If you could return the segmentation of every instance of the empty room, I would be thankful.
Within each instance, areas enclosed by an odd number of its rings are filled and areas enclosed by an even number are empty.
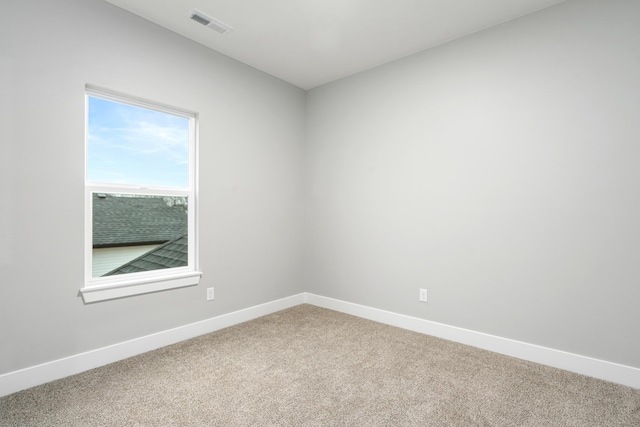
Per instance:
[[[640,0],[0,0],[0,426],[106,425],[640,426]]]

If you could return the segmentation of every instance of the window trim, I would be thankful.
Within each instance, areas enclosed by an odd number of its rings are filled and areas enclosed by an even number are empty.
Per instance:
[[[198,270],[198,171],[197,167],[198,151],[198,117],[196,113],[87,85],[85,89],[85,148],[84,209],[85,251],[84,284],[79,292],[85,303],[89,303],[159,291],[197,285],[203,273]],[[189,187],[163,187],[105,183],[88,181],[88,107],[89,97],[95,97],[157,111],[189,119]],[[188,200],[188,266],[179,267],[104,277],[92,277],[93,223],[93,193],[116,193],[165,196],[186,196]]]
[[[89,303],[112,299],[120,298],[154,292],[178,288],[198,285],[202,272],[196,271],[188,271],[180,273],[174,271],[170,274],[166,273],[152,277],[141,277],[135,280],[130,278],[109,284],[81,288],[80,292],[85,303]],[[139,273],[131,273],[126,276],[140,274]]]

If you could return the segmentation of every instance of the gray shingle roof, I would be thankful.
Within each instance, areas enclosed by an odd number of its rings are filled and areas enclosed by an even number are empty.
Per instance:
[[[132,273],[184,266],[188,265],[188,236],[185,234],[158,247],[150,251],[127,263],[120,266],[104,275],[105,276],[121,274]]]
[[[187,233],[188,225],[187,214],[182,206],[169,206],[161,196],[135,197],[120,196],[112,194],[103,194],[93,193],[93,248],[127,246],[150,244],[160,244],[174,239]]]

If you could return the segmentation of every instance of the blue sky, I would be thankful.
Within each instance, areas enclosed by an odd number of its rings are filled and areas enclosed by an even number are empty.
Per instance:
[[[88,165],[87,172],[89,181],[150,186],[188,187],[188,157],[189,119],[164,113],[89,96],[88,107]]]

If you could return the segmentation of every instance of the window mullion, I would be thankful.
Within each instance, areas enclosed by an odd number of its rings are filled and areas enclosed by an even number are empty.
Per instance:
[[[150,187],[127,185],[104,184],[100,183],[87,183],[86,187],[90,193],[111,193],[130,194],[168,196],[189,196],[191,193],[190,189],[169,187]]]

